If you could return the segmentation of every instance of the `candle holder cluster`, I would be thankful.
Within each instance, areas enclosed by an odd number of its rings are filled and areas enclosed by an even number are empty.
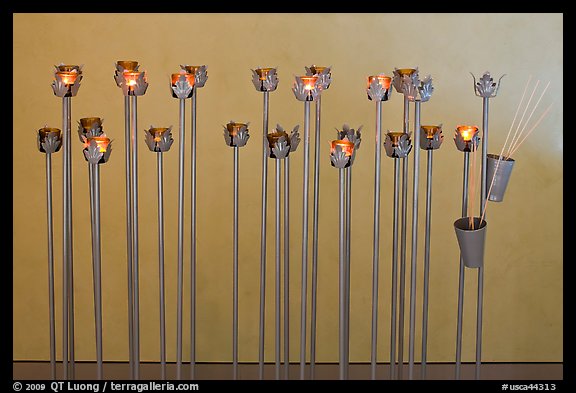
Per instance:
[[[403,379],[406,295],[409,155],[413,151],[410,282],[409,282],[408,379],[414,379],[420,150],[427,152],[426,213],[424,233],[421,379],[426,379],[430,264],[433,155],[443,142],[442,124],[421,125],[421,104],[430,100],[434,90],[431,75],[421,79],[418,68],[394,68],[391,76],[381,73],[366,77],[366,98],[376,104],[375,122],[374,221],[373,220],[371,378],[377,379],[381,168],[382,148],[393,161],[393,214],[391,247],[390,379]],[[278,88],[277,68],[257,68],[252,70],[252,83],[257,91],[263,93],[262,208],[260,246],[259,378],[264,379],[268,159],[275,160],[275,379],[290,379],[289,351],[290,154],[303,142],[299,379],[306,379],[307,319],[308,318],[310,123],[310,103],[315,102],[309,379],[315,379],[319,224],[321,94],[332,85],[332,67],[305,66],[305,75],[295,77],[291,90],[298,101],[305,103],[302,142],[297,124],[290,133],[278,124],[269,131],[269,94]],[[488,154],[488,99],[496,97],[501,81],[495,82],[487,71],[477,82],[474,76],[474,93],[483,98],[482,138],[478,126],[458,125],[453,137],[457,149],[464,153],[462,216],[454,224],[460,254],[455,378],[460,379],[465,267],[478,269],[477,330],[476,332],[476,378],[480,379],[484,251],[487,222],[485,219],[486,201],[502,201],[515,160],[508,156]],[[82,66],[62,64],[55,66],[52,88],[57,97],[62,98],[62,130],[45,126],[37,131],[37,149],[46,156],[51,378],[56,379],[54,279],[51,154],[63,150],[62,341],[63,379],[75,379],[71,154],[71,98],[77,95],[82,77]],[[207,68],[205,65],[180,65],[179,71],[170,75],[171,96],[179,100],[178,142],[178,261],[177,260],[176,379],[183,378],[184,172],[185,145],[185,101],[191,98],[190,379],[196,379],[196,134],[198,88],[206,86]],[[129,339],[130,378],[140,379],[137,97],[145,95],[148,87],[147,74],[136,61],[119,61],[115,64],[114,81],[124,94]],[[339,379],[349,379],[352,168],[363,136],[345,123],[330,144],[330,164],[339,171]],[[103,348],[102,347],[101,225],[100,225],[100,165],[110,161],[112,141],[103,130],[101,117],[86,117],[79,120],[77,132],[89,169],[97,379],[103,379]],[[157,155],[159,301],[161,379],[167,379],[165,273],[164,273],[164,186],[163,154],[172,149],[172,126],[144,129],[143,139],[149,150]],[[224,143],[233,149],[232,379],[238,379],[239,149],[250,140],[249,122],[230,121],[223,126]],[[390,100],[395,89],[404,99],[402,131],[388,131],[382,136],[382,103]],[[474,190],[474,180],[470,181],[470,154],[475,155],[481,143],[480,214],[476,216],[469,209],[469,190]],[[410,128],[410,103],[414,103],[414,121]]]

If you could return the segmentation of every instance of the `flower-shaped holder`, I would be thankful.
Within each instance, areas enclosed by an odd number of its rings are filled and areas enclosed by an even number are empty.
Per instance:
[[[462,125],[456,128],[454,138],[455,143],[458,150],[464,152],[471,152],[476,150],[479,144],[480,140],[478,127],[474,126]]]
[[[46,126],[38,130],[37,139],[37,146],[40,152],[48,154],[51,154],[59,151],[61,147],[62,143],[62,134],[60,129],[56,128],[51,128]]]
[[[420,148],[424,150],[435,150],[439,148],[443,142],[442,125],[425,125],[421,126],[420,139]]]
[[[54,94],[59,97],[73,97],[77,94],[82,78],[82,66],[60,64],[56,66],[54,71],[55,79],[52,83],[52,86]]]
[[[367,81],[367,95],[369,100],[378,101],[388,101],[393,90],[391,87],[392,82],[392,78],[383,74],[377,74],[379,75],[368,76]]]
[[[355,157],[356,151],[360,148],[361,140],[361,130],[363,126],[361,126],[356,130],[352,129],[346,124],[342,125],[342,130],[337,130],[337,136],[338,140],[343,140],[351,142],[354,144],[353,154],[351,159],[353,163]]]
[[[384,145],[385,151],[387,155],[392,158],[405,158],[411,152],[412,146],[410,137],[410,133],[399,132],[387,131],[385,138]]]
[[[145,141],[150,151],[157,152],[165,152],[169,150],[174,141],[171,132],[172,126],[166,128],[160,127],[155,127],[151,125],[149,129],[145,130]]]
[[[269,157],[276,159],[284,159],[292,152],[296,150],[301,140],[298,132],[299,126],[295,126],[290,134],[290,136],[278,123],[273,132],[267,134]]]
[[[474,87],[475,95],[485,98],[492,98],[497,95],[500,84],[501,79],[505,76],[505,74],[501,76],[497,83],[493,81],[495,80],[491,77],[490,72],[486,71],[477,82],[475,77],[471,72],[474,82]]]
[[[257,68],[256,70],[252,70],[252,80],[253,84],[257,91],[268,92],[276,90],[278,84],[277,69],[275,68]]]
[[[245,146],[249,138],[249,132],[248,127],[249,123],[239,123],[232,120],[224,126],[223,125],[224,130],[223,134],[226,144],[231,147],[240,147]]]
[[[87,118],[81,118],[78,124],[78,134],[80,142],[84,143],[88,137],[100,136],[103,134],[102,125],[103,119],[96,117],[91,117]]]
[[[319,80],[318,76],[297,76],[296,75],[292,90],[296,98],[301,101],[313,101],[317,99],[321,93],[322,89]]]
[[[114,77],[117,86],[121,88],[124,96],[139,96],[144,95],[147,89],[148,85],[146,73],[145,71],[139,71],[139,67],[138,62],[132,61],[117,61]]]
[[[187,73],[194,76],[194,87],[199,88],[204,87],[208,77],[207,72],[207,65],[192,66],[194,65],[180,65],[181,69]]]
[[[104,133],[100,136],[87,138],[86,142],[85,142],[83,151],[85,159],[91,164],[99,164],[106,163],[109,159],[112,150],[112,146],[111,141]]]
[[[172,97],[180,99],[184,99],[191,98],[194,92],[195,79],[194,75],[182,70],[178,73],[172,74],[171,79],[171,83]]]
[[[398,93],[404,94],[415,86],[418,86],[419,82],[419,72],[418,67],[414,68],[403,68],[401,69],[395,68],[393,72],[392,84]]]
[[[328,89],[332,81],[331,76],[331,67],[325,67],[313,65],[309,67],[305,67],[307,77],[308,76],[314,76],[318,77],[318,83],[321,89],[324,90]]]
[[[336,168],[341,169],[349,167],[353,164],[355,152],[355,147],[354,143],[348,140],[343,140],[339,139],[331,141],[331,150],[330,155],[331,165]]]

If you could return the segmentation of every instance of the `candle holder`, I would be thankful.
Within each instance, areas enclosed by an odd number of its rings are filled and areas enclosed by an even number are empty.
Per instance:
[[[158,213],[159,275],[159,295],[160,313],[159,317],[160,321],[160,349],[161,379],[166,380],[166,343],[165,310],[164,250],[164,225],[163,180],[163,153],[168,151],[173,143],[172,132],[171,134],[172,126],[166,128],[150,126],[145,132],[145,141],[150,151],[157,153]]]
[[[322,89],[321,79],[315,75],[310,76],[296,76],[295,81],[293,85],[292,90],[296,98],[301,101],[307,101],[307,102],[316,100],[320,96]]]
[[[281,338],[281,263],[280,250],[281,246],[280,209],[280,190],[281,164],[279,160],[284,160],[284,178],[285,182],[284,193],[284,266],[285,279],[284,286],[284,339],[285,349],[288,338],[289,308],[289,282],[287,274],[289,273],[289,215],[288,211],[289,197],[288,191],[289,185],[289,153],[295,151],[300,141],[298,130],[300,126],[295,126],[290,135],[277,123],[275,130],[267,134],[267,138],[269,147],[269,158],[276,160],[275,172],[275,268],[275,379],[279,381],[281,362],[280,354]],[[289,375],[285,372],[285,379]],[[287,366],[285,357],[285,370]]]
[[[496,83],[487,70],[478,81],[471,72],[474,82],[474,91],[476,96],[482,97],[483,106],[482,129],[482,147],[481,151],[482,157],[480,197],[480,209],[481,221],[486,216],[482,209],[486,205],[487,189],[487,170],[488,164],[487,160],[488,144],[488,135],[489,99],[496,97],[504,74]],[[475,379],[480,380],[481,355],[482,341],[482,322],[483,300],[484,267],[480,266],[478,272],[477,320],[476,343],[476,358]]]
[[[480,140],[478,128],[475,126],[461,125],[457,127],[455,132],[454,139],[455,143],[458,150],[467,153],[475,151],[478,147]]]
[[[62,134],[60,129],[45,126],[37,131],[37,146],[40,152],[46,154],[46,178],[47,212],[48,256],[49,316],[50,354],[50,363],[51,379],[56,380],[56,353],[55,318],[54,278],[53,229],[52,190],[52,173],[51,154],[59,151],[62,144]]]
[[[385,138],[384,145],[385,151],[388,157],[395,158],[406,158],[412,149],[412,145],[410,136],[410,133],[387,131]]]
[[[103,133],[98,136],[91,136],[84,138],[83,153],[85,158],[88,163],[89,175],[90,201],[92,244],[92,256],[93,270],[94,292],[95,328],[96,356],[97,362],[97,379],[101,380],[103,377],[103,359],[102,336],[102,305],[101,264],[100,198],[100,178],[99,165],[108,162],[112,149],[112,144],[110,139]]]
[[[232,352],[233,364],[233,380],[238,379],[238,224],[238,188],[239,147],[245,146],[249,138],[248,129],[248,123],[239,123],[231,120],[224,128],[224,137],[226,144],[234,149],[233,162],[233,324],[232,328],[233,334],[232,338],[233,346]]]
[[[179,71],[181,72],[172,74],[171,79],[171,83],[172,97],[176,98],[183,99],[191,98],[193,94],[194,90],[195,82],[195,78],[193,74],[187,73],[184,71]]]
[[[126,191],[127,249],[129,336],[129,358],[131,379],[139,380],[140,366],[139,292],[139,278],[138,189],[137,154],[137,97],[145,94],[148,87],[146,71],[140,71],[140,66],[137,61],[120,60],[115,63],[114,79],[117,86],[121,89],[124,96],[125,142]]]
[[[266,255],[266,233],[267,199],[268,147],[267,135],[268,129],[269,107],[269,93],[277,89],[278,81],[276,68],[258,68],[252,71],[252,82],[257,91],[263,92],[263,123],[262,146],[262,162],[261,215],[261,232],[260,269],[260,298],[259,321],[259,371],[258,375],[260,380],[264,378],[264,357],[265,319]]]
[[[391,95],[393,90],[391,88],[392,78],[383,74],[377,74],[379,75],[368,76],[367,81],[367,95],[369,100],[374,101],[388,101]]]
[[[62,330],[63,338],[62,358],[63,364],[63,379],[75,379],[74,313],[73,252],[72,186],[71,129],[71,98],[76,96],[82,79],[82,66],[74,65],[66,65],[61,63],[55,67],[52,89],[55,96],[62,98],[62,116],[63,120],[62,133],[63,163],[63,223],[62,227],[63,233],[63,250],[62,254],[63,262],[62,272],[63,276],[62,292],[63,300],[63,326]]]
[[[442,124],[438,125],[425,125],[421,126],[420,139],[420,148],[427,151],[427,171],[426,194],[426,213],[425,232],[424,255],[424,269],[423,292],[422,342],[421,361],[421,379],[425,381],[426,377],[427,345],[428,329],[429,280],[430,262],[430,244],[431,222],[432,174],[433,152],[439,148],[443,141],[442,128]]]
[[[320,143],[321,103],[321,94],[316,98],[315,128],[315,137],[314,144],[315,148],[314,155],[314,170],[313,181],[314,185],[313,192],[313,213],[312,256],[311,308],[311,321],[310,334],[311,338],[310,345],[310,379],[315,379],[316,339],[317,295],[318,253],[318,236],[319,192],[319,186],[320,166],[319,162],[320,152]],[[318,79],[318,85],[321,91],[328,89],[332,81],[331,67],[327,67],[312,65],[309,67],[305,67],[306,72],[306,76],[316,76]],[[287,339],[285,345],[285,351],[286,379],[289,379],[288,372],[288,362],[289,346]]]
[[[81,118],[78,124],[78,135],[81,143],[85,143],[85,140],[90,137],[95,137],[103,135],[102,126],[103,119],[96,117],[92,117],[90,118]]]
[[[185,71],[185,72],[194,76],[194,87],[199,88],[204,87],[208,77],[207,72],[207,65],[180,65],[181,69]]]

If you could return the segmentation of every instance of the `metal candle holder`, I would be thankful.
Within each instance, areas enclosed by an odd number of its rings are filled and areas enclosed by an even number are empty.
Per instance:
[[[321,101],[321,95],[319,95],[316,100],[315,127],[315,136],[314,143],[315,149],[314,153],[313,202],[313,214],[312,253],[311,303],[310,351],[310,379],[315,379],[316,342],[317,294],[318,254],[318,236],[319,192],[319,184],[320,166],[319,162],[320,148]],[[309,67],[305,67],[307,76],[316,76],[321,90],[327,90],[332,82],[331,67],[327,67],[312,65]],[[285,363],[288,363],[288,345],[286,342],[285,355]]]
[[[185,148],[185,100],[193,96],[195,79],[193,75],[182,70],[178,73],[172,74],[171,81],[172,96],[179,99],[179,161],[178,194],[178,250],[177,285],[177,326],[176,349],[176,378],[181,380],[182,356],[183,302],[183,266],[184,244],[184,170]]]
[[[397,281],[398,277],[398,236],[399,222],[398,218],[399,212],[399,189],[400,167],[398,162],[401,157],[405,163],[407,156],[412,148],[410,133],[387,131],[384,143],[384,148],[387,156],[394,159],[394,175],[393,220],[392,258],[391,285],[391,325],[390,348],[390,379],[396,378],[396,328],[397,324],[396,317],[396,312],[398,305],[398,285]],[[400,290],[401,296],[399,321],[400,320],[398,337],[402,336],[403,330],[404,285],[405,269],[405,262],[400,265],[400,277],[402,278]],[[402,173],[402,182],[403,186],[407,185],[407,169]],[[402,198],[403,206],[406,206],[406,193],[407,187],[403,187]],[[405,226],[405,209],[402,214],[403,224]],[[399,356],[399,371],[402,366],[401,356]],[[398,353],[402,354],[402,347],[398,344]],[[404,236],[403,244],[405,244],[405,234]],[[399,343],[404,342],[399,339]]]
[[[480,202],[480,216],[482,216],[482,210],[485,205],[487,194],[487,163],[488,141],[488,125],[489,103],[490,98],[496,97],[499,89],[501,80],[504,76],[503,74],[497,82],[491,77],[490,72],[486,71],[477,83],[473,73],[474,85],[474,91],[476,96],[482,97],[483,101],[482,134],[482,156]],[[476,356],[475,379],[480,380],[481,355],[482,341],[482,322],[483,300],[484,266],[480,266],[478,272],[477,310],[476,348]]]
[[[269,112],[269,93],[277,89],[278,81],[276,68],[258,68],[252,71],[252,82],[257,91],[263,92],[263,118],[262,159],[262,175],[261,230],[260,287],[259,335],[259,379],[263,379],[264,375],[264,349],[265,327],[265,295],[266,273],[266,226],[267,204],[267,193],[268,143],[267,139]]]
[[[407,229],[406,220],[407,215],[408,169],[408,161],[403,157],[402,174],[403,181],[402,186],[402,207],[400,253],[400,296],[399,317],[398,340],[398,379],[402,379],[403,368],[404,340],[404,319],[405,297],[405,274],[406,252],[406,233]],[[404,68],[400,69],[394,68],[392,83],[397,92],[404,95],[403,124],[403,133],[409,134],[409,105],[410,101],[414,101],[418,93],[419,77],[419,73],[418,68]]]
[[[137,161],[137,97],[144,95],[148,86],[146,71],[139,71],[139,64],[135,61],[116,61],[114,79],[117,85],[121,89],[124,96],[125,122],[125,139],[126,153],[125,157],[126,169],[126,183],[127,235],[128,281],[129,345],[129,355],[131,379],[139,379],[140,365],[139,313],[139,275],[138,218],[138,184]]]
[[[349,309],[350,305],[349,278],[350,259],[349,246],[349,231],[351,215],[351,206],[350,201],[351,193],[350,189],[351,183],[351,177],[344,181],[350,171],[345,168],[350,168],[354,161],[356,150],[359,146],[361,140],[360,133],[356,134],[354,130],[347,128],[346,131],[351,131],[342,139],[332,140],[330,157],[332,166],[339,169],[339,379],[343,380],[348,379],[349,351]],[[348,135],[353,135],[353,140],[348,139]],[[341,136],[341,131],[338,131],[338,135]]]
[[[457,149],[464,153],[464,160],[462,206],[462,217],[466,217],[468,208],[468,178],[470,165],[469,160],[469,153],[476,150],[479,144],[480,139],[478,133],[478,128],[474,126],[458,126],[455,132],[454,139]],[[458,381],[461,375],[461,361],[462,339],[463,309],[464,300],[465,266],[462,256],[460,256],[459,278],[458,297],[457,326],[456,349],[455,376]]]
[[[310,137],[309,133],[310,119],[310,102],[316,100],[320,95],[322,90],[321,79],[317,76],[313,75],[311,76],[296,76],[293,84],[292,91],[297,99],[304,102],[304,137],[303,192],[303,214],[302,247],[302,268],[301,291],[301,324],[300,328],[301,332],[300,341],[300,380],[305,379],[306,349],[307,287],[308,265],[308,222],[309,178],[309,151]]]
[[[62,134],[60,129],[45,126],[38,130],[37,139],[37,146],[40,152],[46,154],[46,181],[47,203],[48,262],[49,314],[50,356],[50,371],[52,380],[56,380],[56,344],[55,321],[54,277],[53,232],[52,188],[52,172],[51,155],[60,150],[62,143]]]
[[[52,83],[52,88],[55,96],[62,98],[62,118],[63,122],[62,131],[63,164],[63,270],[63,326],[62,330],[63,338],[63,348],[62,352],[63,364],[63,379],[74,379],[75,375],[74,332],[74,303],[73,270],[73,238],[72,215],[72,172],[71,149],[71,98],[77,95],[82,77],[82,66],[58,64],[55,68],[54,75],[55,79]]]
[[[392,78],[383,74],[368,76],[367,81],[367,93],[368,99],[375,102],[376,106],[375,145],[375,169],[374,192],[374,225],[373,248],[373,276],[372,299],[372,323],[371,346],[371,379],[376,379],[377,351],[377,332],[378,298],[378,279],[379,257],[380,206],[381,163],[381,138],[382,102],[388,101],[392,92],[391,85]]]
[[[157,153],[157,171],[158,193],[158,228],[159,272],[159,302],[160,313],[159,317],[160,323],[160,352],[161,374],[161,379],[166,379],[166,349],[165,306],[165,291],[164,268],[164,215],[163,192],[163,153],[168,151],[173,143],[172,132],[171,134],[172,127],[162,128],[151,126],[145,132],[145,141],[150,151]]]
[[[275,244],[275,324],[275,379],[280,380],[281,324],[281,267],[280,252],[281,244],[280,191],[280,178],[281,164],[279,160],[285,160],[284,181],[285,179],[284,200],[285,207],[284,216],[284,272],[285,276],[284,291],[284,342],[286,351],[288,340],[288,322],[289,306],[288,291],[289,283],[288,277],[289,269],[289,240],[288,236],[289,226],[289,213],[288,209],[289,197],[288,193],[289,179],[289,153],[295,151],[300,141],[298,130],[299,126],[295,126],[290,135],[278,124],[272,133],[267,134],[268,145],[269,149],[269,157],[276,160],[275,193]],[[287,363],[285,357],[285,378],[288,379],[287,369],[289,368],[289,362]]]
[[[231,120],[224,128],[223,136],[227,145],[233,148],[234,152],[233,159],[233,324],[232,328],[233,332],[233,348],[232,352],[233,364],[233,379],[238,379],[238,205],[238,178],[239,156],[239,148],[245,146],[249,138],[248,129],[248,123],[238,123]]]
[[[102,335],[102,305],[101,264],[100,196],[100,178],[99,165],[108,162],[112,149],[112,145],[110,140],[102,130],[101,121],[99,118],[89,118],[80,120],[79,128],[83,129],[87,119],[90,126],[88,136],[83,138],[83,153],[85,158],[88,163],[89,175],[90,202],[91,220],[92,246],[92,251],[94,298],[95,326],[96,359],[97,365],[97,379],[101,380],[103,377],[103,358]]]
[[[443,142],[442,125],[427,125],[421,126],[420,139],[420,148],[427,151],[427,171],[426,194],[426,219],[425,228],[424,263],[423,303],[422,330],[421,375],[422,380],[426,379],[427,340],[428,324],[428,309],[429,281],[430,259],[430,242],[431,220],[432,177],[433,151],[439,148]]]

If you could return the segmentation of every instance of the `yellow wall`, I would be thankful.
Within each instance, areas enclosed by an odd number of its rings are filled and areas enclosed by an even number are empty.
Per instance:
[[[144,127],[174,125],[176,143],[165,156],[166,272],[168,360],[175,360],[176,317],[178,102],[169,95],[168,79],[181,63],[208,65],[209,80],[198,93],[198,250],[197,361],[231,361],[232,200],[232,150],[224,144],[221,126],[230,120],[250,121],[252,138],[240,154],[240,361],[258,360],[259,249],[262,95],[252,87],[250,67],[278,66],[279,88],[270,95],[270,125],[303,125],[303,104],[295,99],[290,88],[294,77],[312,63],[333,66],[333,84],[323,97],[321,148],[321,194],[319,238],[318,361],[337,361],[338,318],[337,171],[329,165],[328,144],[341,124],[364,125],[363,142],[354,166],[351,293],[351,361],[368,361],[370,354],[374,145],[374,105],[365,97],[365,75],[413,66],[434,77],[435,92],[430,102],[422,104],[422,123],[444,123],[445,144],[434,156],[433,218],[428,361],[454,361],[458,273],[458,249],[452,223],[461,213],[462,156],[451,140],[456,124],[469,123],[481,125],[482,100],[474,95],[470,71],[479,76],[488,69],[495,77],[506,73],[498,97],[490,101],[490,152],[500,151],[528,76],[552,83],[539,108],[555,103],[549,115],[516,154],[517,163],[503,203],[490,203],[487,215],[489,224],[486,254],[483,353],[484,361],[562,361],[562,72],[563,22],[561,14],[18,14],[14,16],[14,228],[14,342],[14,360],[49,358],[46,236],[45,159],[36,149],[35,132],[45,124],[61,128],[61,102],[50,90],[54,63],[84,64],[84,77],[78,96],[72,100],[73,130],[80,117],[101,116],[115,147],[109,162],[101,167],[102,255],[105,360],[127,360],[127,349],[123,96],[112,79],[116,60],[137,60],[148,73],[150,86],[145,96],[138,99],[140,216],[141,357],[146,361],[159,360],[158,321],[156,159],[144,144]],[[95,358],[87,165],[73,131],[74,256],[77,359]],[[303,147],[292,158],[291,214],[291,360],[299,357],[302,175]],[[392,206],[392,160],[383,157],[379,360],[387,361],[389,350],[390,257]],[[62,152],[53,156],[58,357],[61,350],[61,206]],[[463,361],[474,360],[476,272],[467,270]],[[273,262],[274,254],[273,207],[271,203],[268,238],[267,361],[274,357]],[[420,357],[421,299],[425,178],[425,154],[421,154],[420,217],[416,359]],[[402,98],[396,93],[383,107],[383,129],[400,129],[402,124]],[[186,165],[186,214],[189,218],[189,142],[187,138]],[[187,295],[184,322],[184,359],[189,356]],[[185,249],[185,291],[189,291],[189,243]]]

